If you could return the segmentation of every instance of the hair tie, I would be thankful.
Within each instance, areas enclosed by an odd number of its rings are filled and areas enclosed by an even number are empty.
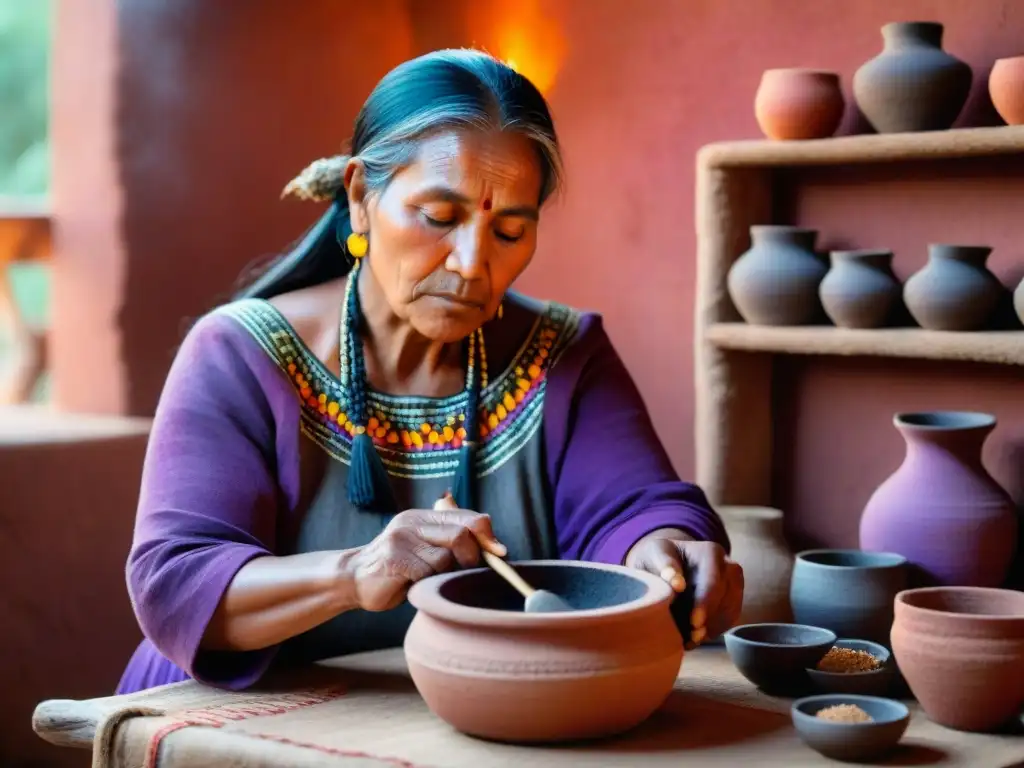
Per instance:
[[[294,196],[300,199],[322,202],[337,200],[344,192],[344,174],[350,159],[350,155],[338,155],[331,157],[318,159],[310,164],[284,187],[280,197]]]

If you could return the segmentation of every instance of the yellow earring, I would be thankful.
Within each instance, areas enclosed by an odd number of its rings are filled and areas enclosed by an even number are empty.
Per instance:
[[[503,300],[499,305],[498,309],[497,310],[497,319],[500,320],[503,318]]]
[[[347,237],[346,244],[347,250],[353,258],[359,259],[366,255],[368,248],[368,241],[365,235],[354,232]]]

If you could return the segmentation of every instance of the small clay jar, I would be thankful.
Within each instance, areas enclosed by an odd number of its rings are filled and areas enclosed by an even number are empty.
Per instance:
[[[783,513],[778,509],[754,506],[720,506],[716,508],[722,520],[731,543],[731,557],[743,568],[745,580],[742,610],[736,625],[763,623],[792,623],[792,612],[789,600],[789,591],[794,562],[794,557],[785,538]]]
[[[970,331],[982,329],[991,318],[997,307],[1004,289],[997,279],[985,266],[992,249],[987,246],[932,244],[929,248],[928,264],[906,281],[903,294],[907,308],[916,322],[924,329],[950,331]]]
[[[821,311],[818,288],[827,271],[827,266],[815,251],[816,230],[798,227],[769,225],[751,227],[751,248],[741,255],[730,269],[727,278],[728,291],[737,310],[747,323],[772,326],[786,326],[807,324],[818,319]]]
[[[941,130],[949,128],[955,121],[967,100],[973,77],[970,66],[944,51],[942,47],[943,25],[935,22],[895,22],[882,27],[883,51],[858,69],[853,78],[853,92],[860,111],[878,133]]]
[[[778,140],[819,139],[832,136],[840,124],[845,106],[838,73],[819,70],[799,68],[768,69],[763,73],[755,99],[755,116],[760,127],[767,137]]]
[[[832,251],[831,256],[831,268],[820,285],[819,294],[825,312],[837,326],[847,328],[877,328],[885,325],[901,295],[902,288],[892,269],[893,253],[887,250],[853,250],[849,251]]]
[[[991,100],[998,113],[1008,125],[1024,125],[1024,55],[998,59],[991,70],[988,83]]]

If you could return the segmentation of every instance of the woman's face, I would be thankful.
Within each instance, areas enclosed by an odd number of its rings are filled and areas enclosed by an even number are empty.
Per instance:
[[[369,241],[368,266],[395,315],[409,323],[420,334],[435,341],[452,342],[462,339],[495,315],[504,295],[535,253],[542,175],[539,159],[530,140],[517,133],[450,131],[423,140],[414,162],[397,174],[380,195],[367,195],[359,161],[353,161],[346,175],[353,230],[367,234]]]

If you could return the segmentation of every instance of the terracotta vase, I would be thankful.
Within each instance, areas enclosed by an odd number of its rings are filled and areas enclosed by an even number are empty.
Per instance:
[[[995,730],[1019,716],[1024,705],[1024,593],[1010,590],[959,587],[908,590],[899,594],[895,602],[895,620],[890,639],[895,659],[911,691],[929,718],[943,726],[961,730],[982,732]]]
[[[863,550],[896,552],[906,557],[915,570],[913,585],[1001,586],[1010,570],[1016,549],[1018,526],[1016,510],[1010,497],[993,479],[982,464],[982,447],[996,423],[995,417],[983,413],[938,411],[896,414],[893,422],[906,441],[907,451],[903,463],[870,497],[860,522],[860,545]]]
[[[778,140],[820,139],[832,136],[840,124],[845,106],[845,102],[837,73],[803,68],[769,69],[763,73],[755,99],[755,116],[760,127],[767,137]]]
[[[915,321],[924,329],[949,331],[970,331],[982,329],[992,318],[1004,291],[1000,282],[985,266],[992,249],[987,246],[933,244],[929,246],[928,264],[905,281],[903,293],[905,304]]]
[[[887,646],[893,619],[893,600],[898,593],[907,587],[907,559],[895,553],[832,549],[807,550],[798,554],[793,574],[790,597],[796,623],[831,629],[838,637],[872,641]]]
[[[730,268],[727,279],[728,289],[733,302],[741,316],[750,324],[777,326],[802,325],[816,320],[821,312],[818,288],[827,271],[827,266],[813,249],[817,235],[816,230],[790,226],[751,226],[752,245]]]
[[[753,506],[721,506],[716,508],[727,530],[732,547],[731,557],[743,567],[745,585],[742,610],[738,621],[739,625],[761,623],[787,623],[793,621],[789,598],[789,588],[793,567],[793,556],[786,541],[783,528],[783,513],[777,509]]]
[[[578,610],[559,613],[523,613],[523,599],[491,569],[460,571],[431,577],[413,585],[407,598],[418,611],[405,638],[404,649],[411,677],[430,710],[458,730],[474,736],[509,742],[548,742],[609,736],[631,729],[653,714],[671,693],[683,658],[682,639],[669,611],[675,593],[660,577],[624,567],[571,561],[530,561],[514,564],[525,580],[536,588],[551,590]]]
[[[883,51],[858,69],[853,78],[853,92],[860,111],[878,133],[940,130],[947,129],[955,122],[969,95],[973,76],[970,66],[944,51],[942,47],[943,25],[935,22],[894,22],[882,27]]]
[[[893,253],[887,250],[855,250],[851,251],[832,251],[831,256],[831,268],[820,285],[819,294],[825,312],[837,326],[848,328],[878,328],[886,324],[899,300],[902,288],[892,269]]]
[[[1008,125],[1024,125],[1024,55],[1014,57],[998,59],[993,66],[988,81],[990,97],[995,108],[999,114]]]

